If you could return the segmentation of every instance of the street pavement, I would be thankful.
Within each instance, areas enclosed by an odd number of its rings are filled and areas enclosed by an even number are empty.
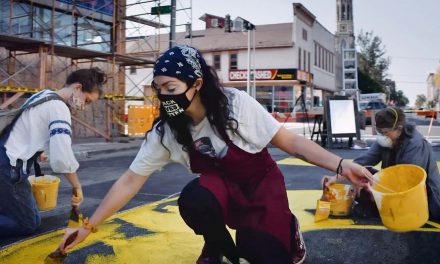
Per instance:
[[[381,224],[380,219],[361,219],[336,217],[318,224],[313,222],[313,215],[316,203],[321,194],[320,179],[325,175],[333,175],[329,171],[300,161],[269,145],[269,150],[273,158],[279,165],[285,177],[285,182],[291,208],[300,221],[308,249],[307,263],[440,263],[440,253],[437,249],[440,242],[439,224],[431,223],[413,232],[405,233],[396,233],[386,230]],[[170,164],[160,171],[153,174],[136,196],[121,210],[122,212],[108,221],[91,241],[71,253],[62,263],[194,263],[200,251],[202,240],[188,229],[178,215],[176,200],[181,189],[196,176],[177,164]],[[83,215],[91,215],[116,179],[127,169],[139,149],[142,139],[121,138],[115,138],[113,142],[105,142],[101,139],[75,139],[73,147],[81,166],[78,172],[84,189],[85,200],[81,207]],[[35,236],[0,239],[0,257],[3,263],[34,263],[39,262],[56,247],[62,235],[62,228],[66,226],[70,208],[69,201],[71,188],[63,179],[59,188],[58,207],[53,210],[42,212],[42,225]],[[350,149],[345,138],[330,151],[351,160],[366,151]],[[289,123],[285,126],[297,133],[310,138],[308,124],[300,123]],[[370,144],[374,139],[370,128],[362,133],[362,138]],[[415,120],[421,122],[419,129],[425,136],[428,130],[429,120]],[[435,126],[431,132],[434,144],[440,132]],[[433,147],[436,160],[440,160],[440,148]],[[43,170],[50,174],[50,168],[43,164]]]

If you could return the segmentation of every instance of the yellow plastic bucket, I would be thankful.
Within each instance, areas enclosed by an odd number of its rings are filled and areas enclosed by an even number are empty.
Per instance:
[[[42,211],[49,210],[55,208],[57,204],[58,190],[60,180],[58,177],[50,175],[46,175],[38,177],[33,176],[29,176],[28,180],[30,181],[32,188],[32,192],[37,204],[38,209]]]
[[[389,167],[380,171],[374,175],[375,181],[370,189],[372,193],[379,211],[381,219],[385,227],[396,232],[404,232],[416,229],[425,224],[429,216],[426,186],[425,182],[427,176],[425,170],[416,165],[404,164]]]
[[[352,186],[344,184],[331,184],[328,188],[327,200],[330,202],[330,214],[334,216],[345,216],[350,214],[354,198],[354,190]]]

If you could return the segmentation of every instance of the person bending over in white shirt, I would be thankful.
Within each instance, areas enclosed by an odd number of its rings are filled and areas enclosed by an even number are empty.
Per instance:
[[[86,238],[95,227],[118,210],[132,198],[152,173],[170,162],[181,163],[195,173],[201,173],[200,177],[192,181],[182,190],[178,202],[180,214],[185,222],[196,234],[203,235],[205,244],[197,263],[220,263],[223,255],[235,264],[239,263],[241,257],[252,263],[303,263],[306,251],[297,220],[288,207],[287,194],[282,173],[270,155],[266,146],[270,143],[291,154],[330,170],[338,171],[356,184],[365,185],[365,179],[360,165],[345,160],[323,149],[314,143],[285,129],[253,98],[238,89],[222,87],[214,69],[207,65],[200,52],[190,46],[177,46],[165,52],[156,62],[153,70],[154,76],[152,85],[161,101],[160,115],[130,167],[113,186],[87,224],[83,228],[66,230],[66,235],[60,246],[61,251],[68,250]],[[76,241],[69,245],[65,245],[66,237],[78,230]],[[225,226],[236,229],[236,246]]]
[[[98,99],[102,92],[102,86],[106,81],[106,75],[98,67],[88,69],[81,69],[73,72],[67,77],[65,87],[57,91],[44,90],[30,97],[22,107],[26,106],[45,98],[53,98],[23,111],[16,121],[3,130],[0,137],[0,237],[28,234],[35,232],[40,225],[41,219],[28,179],[30,168],[38,157],[44,150],[48,151],[50,164],[53,171],[64,175],[72,186],[72,192],[71,205],[78,205],[82,202],[83,198],[81,185],[76,173],[79,165],[75,158],[71,145],[71,138],[72,134],[70,110],[83,110],[86,105]]]

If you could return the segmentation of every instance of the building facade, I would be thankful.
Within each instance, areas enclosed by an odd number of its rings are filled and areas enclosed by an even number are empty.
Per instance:
[[[337,30],[335,34],[336,36],[336,71],[343,73],[336,76],[336,87],[346,92],[346,94],[352,94],[356,93],[358,89],[357,74],[357,53],[355,49],[355,43],[353,13],[353,5],[352,0],[336,0],[336,6]]]
[[[255,30],[245,30],[247,21],[239,17],[230,22],[231,32],[224,28],[229,24],[216,15],[205,14],[201,17],[207,24],[205,30],[192,31],[190,39],[186,33],[177,33],[176,39],[178,44],[187,44],[198,48],[203,54],[208,64],[215,68],[224,86],[230,86],[247,91],[248,81],[252,88],[248,91],[270,112],[284,112],[288,113],[302,110],[302,102],[309,109],[313,106],[322,106],[323,97],[337,92],[335,76],[337,75],[335,49],[335,36],[319,23],[316,18],[306,7],[298,3],[292,3],[292,23],[287,23],[264,25],[257,25]],[[138,69],[131,77],[135,80],[145,79],[144,85],[145,93],[149,95],[150,84],[152,80],[151,69]],[[151,43],[161,42],[162,52],[167,49],[168,36],[164,34],[153,38],[148,38]],[[134,48],[139,46],[138,40],[134,40],[126,48]],[[250,74],[248,79],[248,64],[250,64]],[[252,48],[248,51],[250,41]],[[137,90],[128,88],[132,92]],[[127,87],[130,85],[127,80]],[[216,19],[214,23],[212,18]]]
[[[435,101],[436,103],[436,109],[440,108],[439,107],[440,93],[440,88],[437,83],[436,78],[436,74],[434,73],[429,73],[426,83],[427,83],[427,101]]]

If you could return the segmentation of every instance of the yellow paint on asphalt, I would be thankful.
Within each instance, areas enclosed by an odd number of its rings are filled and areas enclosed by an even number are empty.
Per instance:
[[[132,209],[115,215],[104,224],[100,226],[98,231],[73,250],[75,254],[83,254],[86,259],[85,263],[92,264],[125,263],[149,263],[153,264],[172,263],[195,263],[203,243],[202,238],[194,234],[190,228],[188,228],[179,215],[175,197]],[[320,198],[322,191],[318,190],[301,190],[299,191],[288,191],[288,196],[291,208],[300,221],[301,227],[304,232],[323,229],[340,229],[344,228],[357,229],[386,229],[380,225],[358,225],[350,218],[331,219],[315,223],[313,214],[316,204],[316,200]],[[56,248],[62,237],[63,231],[59,230],[14,244],[0,250],[0,258],[3,263],[16,263],[25,264],[42,263],[45,257]],[[148,230],[153,233],[138,232],[127,237],[122,230],[122,225],[133,227],[137,230]],[[101,252],[95,250],[91,253],[87,249],[98,248],[98,244],[108,246],[114,252]],[[440,232],[438,228],[421,228],[420,231],[431,231]],[[159,205],[162,210],[155,210]]]
[[[288,158],[287,158],[277,161],[277,164],[282,165],[287,165],[312,166],[316,166],[314,165],[297,158],[290,157]],[[380,169],[380,167],[381,163],[380,163],[373,167],[377,168],[375,169]],[[437,161],[437,166],[440,171],[440,161]],[[352,159],[348,159],[351,161],[352,161]]]

